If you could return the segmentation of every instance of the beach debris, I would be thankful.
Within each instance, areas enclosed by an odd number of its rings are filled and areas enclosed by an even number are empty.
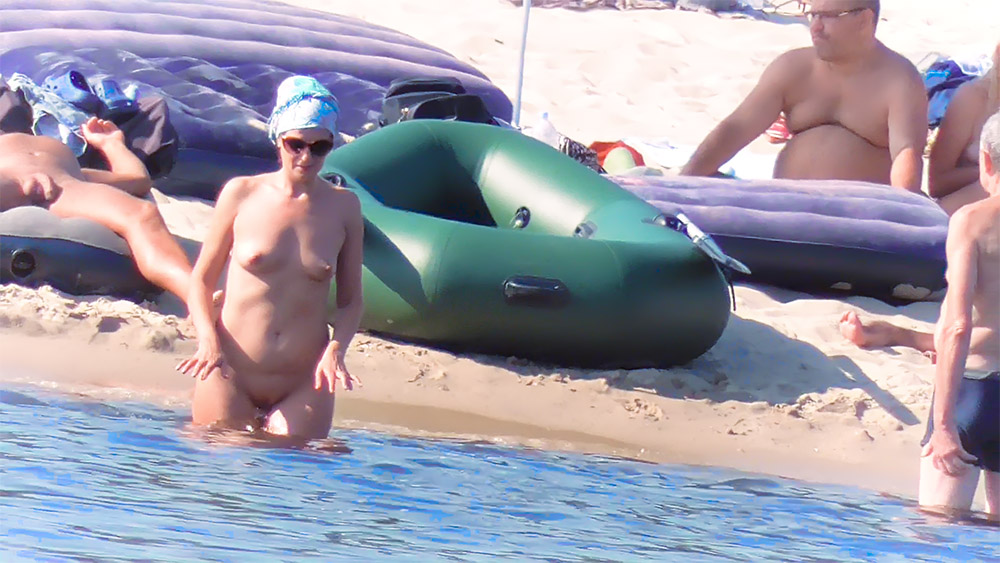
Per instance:
[[[753,431],[753,428],[748,424],[744,418],[740,418],[726,430],[726,435],[739,436],[743,436],[747,435]]]
[[[623,405],[626,411],[634,415],[642,416],[650,420],[659,421],[666,417],[660,407],[650,402],[638,397],[634,397],[627,400]]]

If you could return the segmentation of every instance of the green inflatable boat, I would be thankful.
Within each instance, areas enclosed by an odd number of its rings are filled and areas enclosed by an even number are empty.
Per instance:
[[[727,323],[730,303],[726,281],[718,266],[684,234],[667,226],[677,223],[642,200],[552,148],[512,130],[486,125],[451,121],[417,120],[395,124],[368,134],[329,155],[323,175],[352,189],[360,198],[365,219],[364,270],[365,330],[451,349],[514,356],[565,365],[617,368],[662,367],[686,362],[704,353],[718,340]]]

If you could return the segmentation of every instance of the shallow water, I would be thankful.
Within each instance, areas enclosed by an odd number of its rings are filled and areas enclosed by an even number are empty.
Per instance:
[[[857,489],[809,484],[736,472],[502,447],[489,444],[406,438],[360,430],[334,431],[337,438],[307,449],[267,448],[228,444],[196,437],[186,428],[187,412],[142,403],[97,401],[30,387],[8,386],[0,390],[2,506],[0,560],[207,561],[454,560],[655,561],[994,561],[1000,557],[1000,530],[975,523],[950,523],[920,515],[910,502]]]

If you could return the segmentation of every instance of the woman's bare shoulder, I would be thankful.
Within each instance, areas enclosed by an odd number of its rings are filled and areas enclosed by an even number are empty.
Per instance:
[[[970,110],[973,109],[978,113],[985,113],[989,94],[988,86],[982,79],[976,79],[965,82],[958,88],[948,106],[960,107],[967,106]]]
[[[227,181],[220,192],[219,199],[225,198],[235,200],[243,200],[261,187],[265,185],[270,181],[271,173],[252,176],[237,176]]]
[[[325,180],[324,180],[330,189],[328,192],[331,197],[331,200],[337,202],[337,206],[348,206],[360,208],[360,200],[353,190],[340,186],[335,185]]]

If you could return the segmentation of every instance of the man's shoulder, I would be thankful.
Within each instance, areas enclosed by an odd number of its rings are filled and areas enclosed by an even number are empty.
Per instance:
[[[922,79],[919,71],[914,64],[905,56],[879,42],[882,58],[884,70],[914,79],[920,81],[922,86]]]
[[[1000,219],[1000,197],[994,196],[963,206],[952,216],[949,222],[949,234],[956,236],[966,236],[971,239],[976,238],[996,225]]]
[[[805,65],[812,65],[818,58],[814,47],[809,46],[788,50],[781,54],[774,60],[773,64],[791,67],[799,67]]]

